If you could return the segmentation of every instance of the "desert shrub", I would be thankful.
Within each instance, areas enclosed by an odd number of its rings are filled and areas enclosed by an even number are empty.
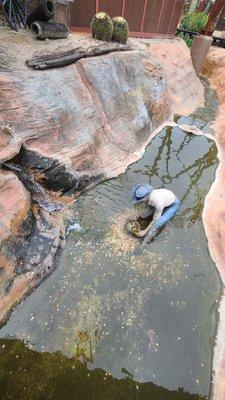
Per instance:
[[[208,15],[202,12],[190,12],[192,13],[187,13],[182,19],[181,21],[180,28],[183,29],[196,32],[201,33],[206,26],[208,21]],[[177,36],[181,37],[186,43],[188,47],[191,47],[194,39],[187,33],[181,32],[179,32]]]
[[[192,31],[199,32],[199,33],[203,31],[203,30],[206,26],[208,21],[208,15],[202,12],[196,12],[198,13],[192,12],[194,13],[189,13],[185,15],[184,16],[181,21],[180,28]]]
[[[190,37],[191,36],[182,32],[179,32],[177,36],[183,39],[187,45],[187,46],[191,48],[193,43],[194,39]]]

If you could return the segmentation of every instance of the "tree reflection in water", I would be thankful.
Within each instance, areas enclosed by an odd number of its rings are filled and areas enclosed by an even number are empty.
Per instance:
[[[178,147],[173,147],[173,135],[172,135],[174,128],[168,127],[166,128],[167,134],[161,137],[162,141],[158,148],[158,152],[151,166],[148,174],[150,179],[157,177],[160,181],[162,186],[166,186],[171,184],[179,186],[179,180],[181,183],[183,179],[187,179],[188,181],[184,191],[180,197],[181,203],[185,205],[185,209],[179,211],[179,218],[176,219],[176,225],[180,227],[189,225],[193,225],[196,221],[200,220],[204,204],[204,200],[209,188],[202,189],[201,184],[205,169],[215,167],[217,163],[217,151],[215,143],[211,141],[211,145],[206,153],[202,152],[201,148],[196,149],[196,153],[200,155],[192,161],[191,158],[186,163],[184,153],[193,153],[194,149],[192,142],[197,136],[191,134],[185,135],[181,132],[182,139]],[[176,165],[181,165],[175,175],[171,172],[175,162],[176,159]],[[190,205],[188,199],[189,195],[193,196],[194,191],[194,197],[190,203]],[[164,167],[162,170],[162,159]]]

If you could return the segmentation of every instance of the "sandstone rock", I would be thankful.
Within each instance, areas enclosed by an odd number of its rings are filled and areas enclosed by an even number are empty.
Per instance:
[[[202,85],[196,76],[190,56],[190,52],[184,41],[178,38],[173,40],[168,40],[157,43],[157,41],[150,46],[150,51],[158,57],[159,57],[164,68],[167,79],[168,89],[168,94],[172,103],[172,110],[174,114],[184,115],[188,115],[200,107],[204,105],[204,90]]]
[[[0,174],[0,318],[1,320],[2,304],[5,295],[9,289],[9,284],[15,276],[15,258],[13,254],[7,254],[6,247],[9,241],[22,234],[21,229],[22,223],[28,216],[30,208],[30,199],[29,195],[17,177],[9,171],[2,171]]]
[[[21,147],[21,143],[22,143],[21,139],[16,136],[13,132],[13,130],[11,126],[7,125],[3,125],[0,129],[0,164],[1,164],[8,160],[12,158],[19,153]]]
[[[2,87],[2,102],[0,102],[0,119],[12,124],[25,149],[36,153],[38,158],[37,166],[27,156],[27,162],[40,171],[48,169],[48,181],[51,167],[69,178],[68,188],[56,187],[60,189],[77,189],[77,183],[84,175],[86,183],[99,175],[112,177],[125,170],[131,161],[135,161],[134,152],[146,145],[152,132],[170,117],[172,107],[174,113],[190,113],[203,102],[203,89],[193,70],[189,50],[181,40],[175,39],[171,41],[152,41],[148,47],[134,40],[130,41],[134,51],[121,53],[112,53],[106,56],[82,60],[68,67],[46,71],[34,71],[25,69],[14,73],[4,73]],[[24,63],[30,48],[24,38]],[[12,60],[10,48],[6,46],[9,54],[8,58]],[[22,54],[15,64],[21,64]],[[90,44],[90,40],[82,43]],[[4,112],[6,103],[8,108]],[[33,159],[34,153],[30,153]]]
[[[55,266],[54,262],[63,245],[64,235],[64,228],[61,214],[57,216],[39,207],[31,204],[31,197],[35,199],[36,193],[29,195],[22,183],[14,173],[3,170],[0,176],[0,319],[1,323],[5,321],[11,309],[46,276],[49,275]]]
[[[213,368],[213,381],[212,400],[224,400],[225,396],[225,317],[225,297],[224,293],[225,277],[225,243],[224,239],[225,235],[225,148],[225,80],[224,72],[225,64],[225,50],[222,48],[212,47],[205,62],[204,69],[204,73],[209,79],[211,86],[216,90],[219,100],[219,111],[217,117],[212,126],[214,137],[218,146],[219,166],[217,170],[215,181],[211,189],[206,198],[203,214],[203,219],[206,233],[208,240],[210,252],[217,266],[223,285],[222,298],[220,302],[219,313],[219,322],[214,353]]]
[[[2,171],[0,175],[0,245],[9,238],[13,235],[18,235],[20,230],[21,223],[27,218],[30,207],[30,199],[29,195],[19,180],[15,175],[8,171]]]
[[[39,171],[52,167],[56,168],[56,161],[77,181],[81,174],[95,177],[101,174],[113,176],[113,171],[122,166],[122,172],[129,163],[129,157],[148,140],[150,133],[166,120],[170,114],[170,106],[166,90],[166,81],[159,63],[150,54],[135,50],[128,53],[112,53],[105,57],[100,57],[82,60],[73,65],[64,68],[45,71],[27,71],[25,81],[20,74],[12,77],[8,75],[2,90],[3,105],[8,102],[7,110],[2,114],[7,122],[12,123],[15,130],[22,141],[25,149],[37,153],[39,157],[37,167]],[[8,92],[14,90],[14,95],[12,99],[7,99]],[[31,164],[35,169],[34,159]]]
[[[32,272],[28,273],[21,276],[16,276],[14,280],[11,288],[5,294],[5,295],[0,298],[0,317],[1,323],[4,323],[9,314],[9,310],[13,310],[12,309],[18,302],[22,300],[24,296],[30,292],[34,286],[35,281],[34,280],[34,275],[36,275]]]

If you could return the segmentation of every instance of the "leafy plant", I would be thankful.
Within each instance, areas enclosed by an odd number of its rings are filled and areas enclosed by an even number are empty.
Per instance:
[[[177,36],[183,39],[189,48],[191,48],[193,43],[194,39],[190,37],[191,36],[182,32],[179,32]]]
[[[198,32],[200,33],[206,27],[208,20],[208,15],[203,12],[196,12],[198,13],[193,12],[185,15],[184,16],[181,21],[180,28],[192,31]]]

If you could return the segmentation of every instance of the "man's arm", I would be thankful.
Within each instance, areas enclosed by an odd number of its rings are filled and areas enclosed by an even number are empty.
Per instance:
[[[161,217],[163,212],[163,208],[156,208],[154,212],[153,219],[149,225],[148,224],[147,228],[136,233],[135,232],[135,236],[140,237],[144,237],[148,232],[157,220]]]

